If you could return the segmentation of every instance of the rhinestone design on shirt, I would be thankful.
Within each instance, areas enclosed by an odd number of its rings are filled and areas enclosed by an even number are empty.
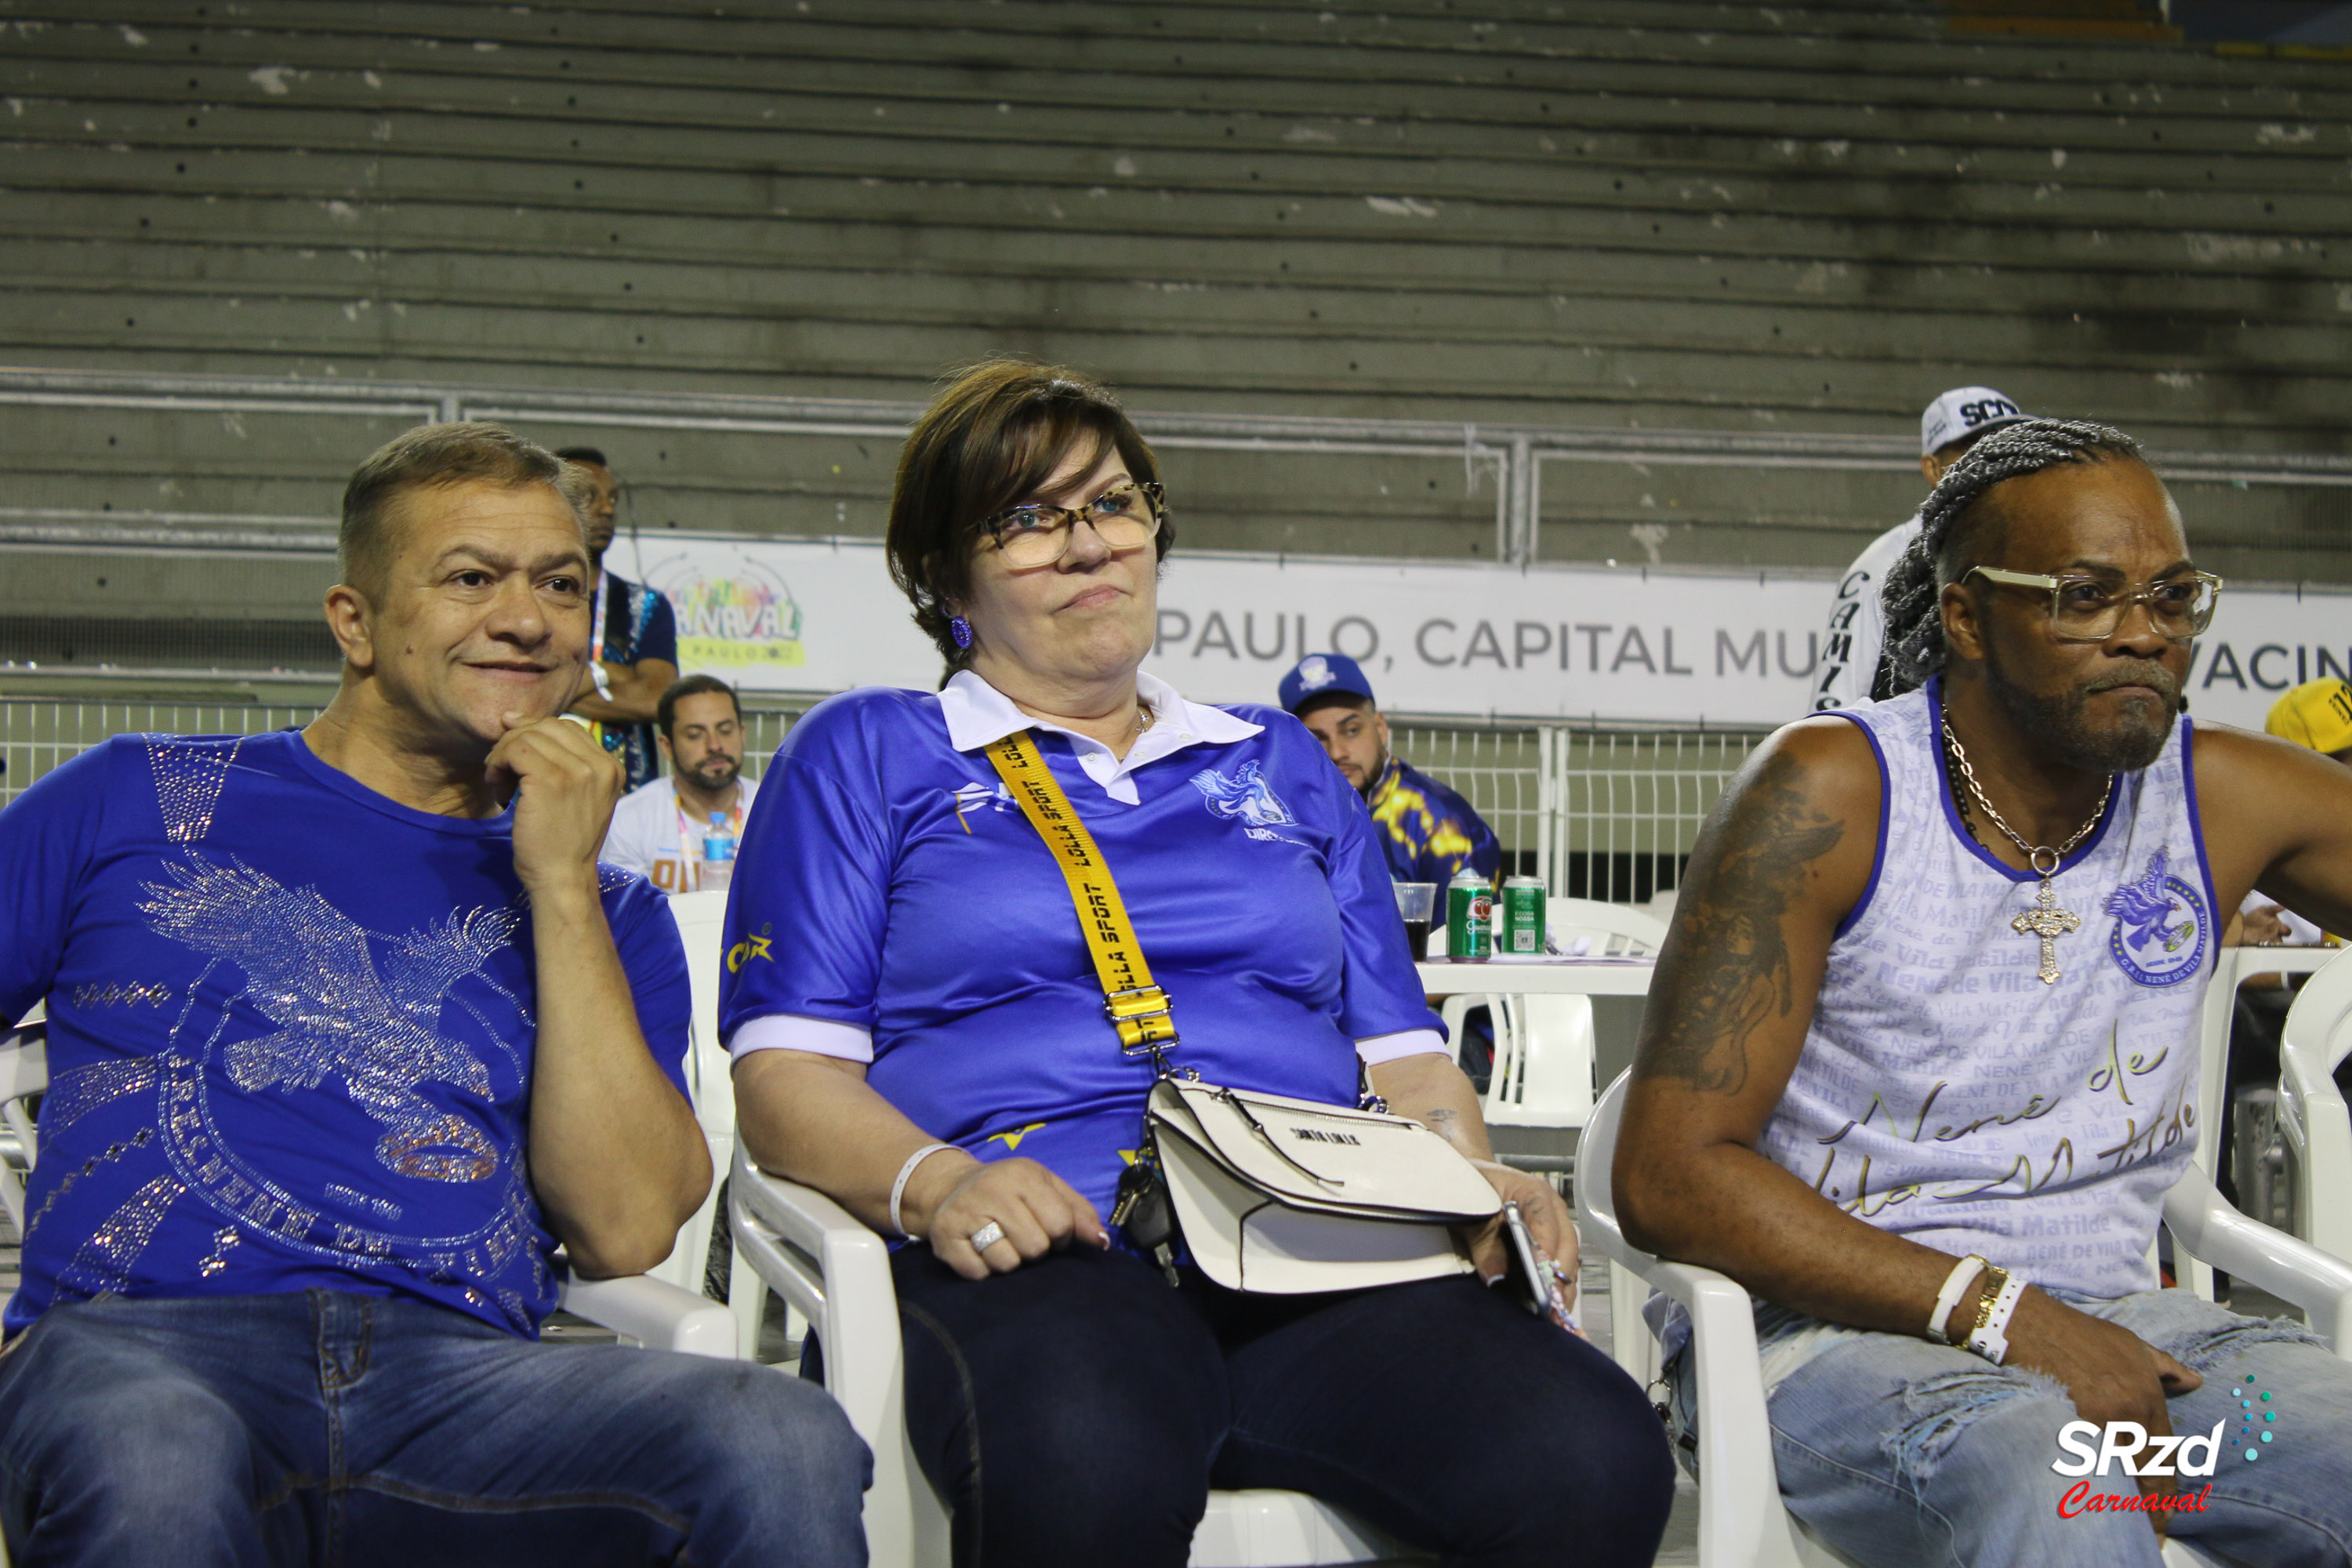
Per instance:
[[[152,736],[147,739],[147,752],[168,840],[184,844],[202,840],[211,828],[215,808],[241,744],[241,740],[223,750],[217,747],[173,744],[169,737]]]

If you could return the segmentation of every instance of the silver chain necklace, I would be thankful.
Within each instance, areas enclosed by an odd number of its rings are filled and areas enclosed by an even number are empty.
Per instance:
[[[2062,976],[2055,957],[2056,938],[2081,928],[2081,916],[2057,906],[2051,879],[2067,854],[2076,847],[2104,817],[2112,795],[2116,774],[2110,772],[2097,808],[2072,836],[2056,847],[2031,845],[1999,814],[1988,798],[1947,716],[1942,721],[1942,735],[1975,806],[2019,848],[2041,880],[2034,906],[2015,917],[2010,924],[2017,932],[2041,941],[2040,981],[2052,985]]]

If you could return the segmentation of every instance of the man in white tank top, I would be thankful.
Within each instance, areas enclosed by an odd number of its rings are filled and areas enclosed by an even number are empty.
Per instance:
[[[2243,1318],[2161,1284],[2152,1260],[2160,1203],[2196,1148],[2199,1009],[2222,924],[2252,888],[2330,930],[2352,921],[2352,772],[2286,743],[2183,718],[2190,640],[2209,622],[2219,582],[2194,571],[2173,502],[2127,437],[2097,426],[2032,420],[1988,436],[1941,479],[1885,594],[1896,698],[1795,723],[1769,740],[1727,793],[1696,847],[1651,998],[1613,1172],[1619,1215],[1636,1246],[1726,1272],[1757,1296],[1779,1478],[1791,1511],[1841,1552],[1871,1565],[2156,1566],[2163,1529],[2246,1563],[2344,1563],[2352,1536],[2352,1371],[2295,1323]],[[2070,1477],[2061,1431],[2073,1422],[2137,1422],[2211,1475]]]

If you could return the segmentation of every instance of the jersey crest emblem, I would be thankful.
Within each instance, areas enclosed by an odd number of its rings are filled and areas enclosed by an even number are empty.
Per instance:
[[[2199,892],[2185,880],[2170,874],[2168,848],[2159,847],[2152,854],[2143,878],[2116,888],[2104,900],[2103,910],[2116,918],[2108,943],[2112,957],[2126,974],[2142,985],[2165,986],[2183,982],[2200,972],[2209,940],[2210,921]]]
[[[1193,774],[1191,781],[1203,796],[1205,805],[1213,816],[1224,818],[1238,818],[1253,838],[1282,838],[1270,828],[1295,825],[1296,820],[1261,776],[1258,763],[1247,762],[1231,777],[1209,768]]]

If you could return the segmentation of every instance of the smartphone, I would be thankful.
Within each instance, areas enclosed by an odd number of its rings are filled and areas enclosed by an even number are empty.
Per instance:
[[[1530,1314],[1547,1318],[1570,1331],[1580,1332],[1548,1265],[1542,1259],[1517,1202],[1510,1200],[1504,1205],[1504,1226],[1509,1252],[1508,1285]]]

